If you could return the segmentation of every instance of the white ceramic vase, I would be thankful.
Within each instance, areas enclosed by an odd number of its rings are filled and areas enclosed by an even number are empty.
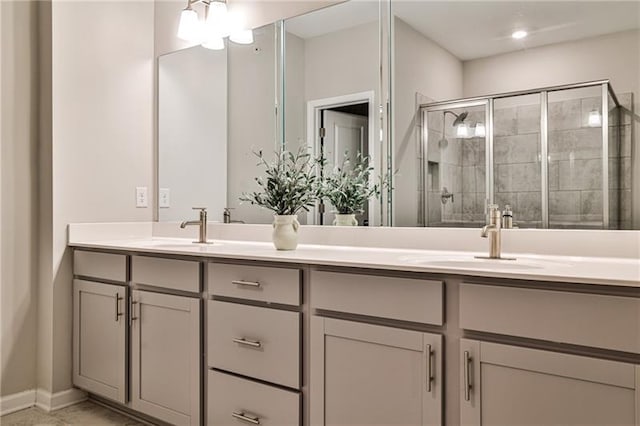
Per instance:
[[[300,225],[297,219],[297,215],[274,215],[272,239],[275,247],[279,250],[295,250],[298,243],[298,230]]]
[[[356,218],[355,219],[356,214],[336,214],[333,223],[333,225],[340,226],[357,226],[358,222]]]

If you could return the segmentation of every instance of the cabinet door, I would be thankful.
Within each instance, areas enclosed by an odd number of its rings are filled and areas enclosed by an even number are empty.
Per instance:
[[[122,403],[126,403],[126,317],[124,313],[126,308],[126,287],[115,285],[99,283],[75,279],[74,283],[73,310],[73,380],[75,385],[90,392]]]
[[[461,424],[469,425],[640,425],[640,367],[636,365],[587,357],[471,340],[461,339]]]
[[[311,342],[310,413],[312,425],[438,425],[442,423],[442,336],[406,330],[319,317],[311,317]]]
[[[200,421],[201,378],[201,347],[200,343],[201,315],[200,299],[161,294],[144,291],[133,291],[131,311],[131,382],[132,388],[131,402],[134,409],[175,425],[198,425]]]

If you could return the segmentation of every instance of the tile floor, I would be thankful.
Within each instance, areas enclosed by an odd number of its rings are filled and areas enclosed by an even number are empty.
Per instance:
[[[70,425],[79,426],[108,425],[131,426],[143,426],[144,424],[106,408],[91,401],[87,401],[49,413],[47,413],[35,407],[23,410],[0,417],[0,426],[48,426],[53,425],[57,426]]]

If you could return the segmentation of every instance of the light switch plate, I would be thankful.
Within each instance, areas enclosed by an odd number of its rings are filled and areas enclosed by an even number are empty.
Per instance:
[[[136,187],[136,207],[139,208],[147,208],[148,206],[148,191],[147,187]]]
[[[159,208],[170,208],[170,189],[168,188],[160,188],[159,193]]]

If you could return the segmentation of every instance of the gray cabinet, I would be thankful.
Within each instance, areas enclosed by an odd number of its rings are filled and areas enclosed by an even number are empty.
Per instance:
[[[311,320],[310,413],[312,425],[442,425],[442,339],[440,335],[314,316]]]
[[[127,296],[127,290],[125,286],[106,284],[76,279],[73,284],[73,355],[73,381],[75,385],[95,394],[122,403],[126,403],[126,317],[125,313]]]
[[[469,425],[640,425],[640,366],[632,364],[588,357],[465,339],[461,339],[460,352],[460,404],[461,424]]]
[[[200,425],[200,396],[201,380],[200,376],[201,356],[200,334],[201,330],[201,300],[194,298],[162,294],[145,291],[132,291],[131,313],[131,407],[136,410],[175,425]]]

